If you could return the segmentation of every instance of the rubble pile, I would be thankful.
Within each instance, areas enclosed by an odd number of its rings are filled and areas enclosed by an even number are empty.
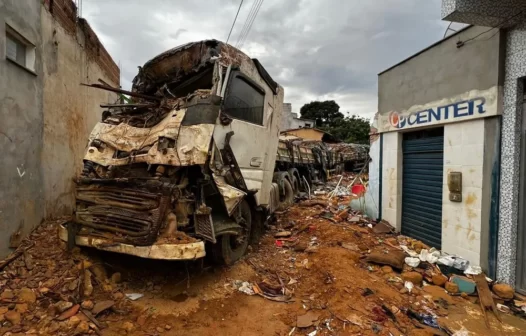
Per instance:
[[[521,318],[526,314],[526,300],[510,287],[487,278],[479,267],[458,256],[452,256],[427,246],[423,242],[400,235],[385,221],[374,221],[348,205],[356,196],[352,193],[331,193],[337,186],[347,189],[354,181],[367,182],[367,176],[349,174],[335,177],[317,190],[325,193],[308,196],[299,194],[299,202],[278,214],[259,244],[251,247],[251,252],[232,267],[219,267],[202,260],[186,263],[144,259],[86,249],[69,251],[57,235],[57,222],[46,223],[38,227],[13,253],[0,264],[0,335],[185,335],[189,334],[326,335],[387,335],[391,336],[450,335],[523,335],[526,324]]]
[[[309,200],[303,200],[278,215],[263,243],[260,251],[246,259],[260,276],[253,284],[245,283],[239,290],[250,295],[259,294],[261,281],[287,297],[288,306],[283,308],[286,312],[282,317],[283,322],[291,327],[290,334],[313,335],[345,333],[367,335],[453,335],[458,327],[448,317],[452,307],[462,308],[466,305],[478,305],[482,300],[474,278],[481,272],[480,267],[472,266],[462,258],[448,255],[427,246],[420,241],[396,234],[394,228],[384,221],[377,222],[358,212],[350,209],[349,202],[353,196],[345,195],[329,197],[329,193],[341,179],[337,176],[320,192]],[[508,306],[507,312],[523,316],[524,303],[509,285],[490,283],[494,294],[488,298],[495,302],[501,312]],[[356,176],[345,176],[343,186],[354,180]]]
[[[130,313],[130,307],[124,295],[119,289],[121,278],[119,272],[108,276],[102,263],[89,258],[76,247],[70,252],[59,238],[57,232],[57,221],[40,225],[17,249],[2,265],[0,276],[0,335],[7,335],[78,335],[99,334],[106,327],[110,316],[122,316]]]

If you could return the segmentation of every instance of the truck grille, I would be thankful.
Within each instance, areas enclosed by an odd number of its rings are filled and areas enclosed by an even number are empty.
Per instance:
[[[112,233],[112,239],[136,245],[149,245],[154,243],[165,215],[165,211],[169,201],[169,197],[146,191],[113,187],[91,185],[77,187],[77,201],[76,222],[85,227],[91,228],[92,234],[107,236]]]

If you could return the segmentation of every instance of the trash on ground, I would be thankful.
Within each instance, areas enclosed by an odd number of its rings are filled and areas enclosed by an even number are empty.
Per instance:
[[[389,233],[394,232],[395,229],[388,223],[387,222],[382,220],[377,224],[374,226],[373,231],[375,233],[379,233],[377,234],[384,233]]]
[[[406,264],[410,266],[415,268],[419,266],[420,262],[420,259],[416,257],[406,257],[404,260]]]
[[[253,289],[253,284],[252,286],[249,282],[238,280],[234,280],[232,286],[233,284],[233,288],[248,295],[254,295],[255,293]]]
[[[502,323],[499,313],[498,309],[497,309],[487,282],[485,275],[483,273],[473,276],[476,283],[476,286],[479,298],[479,301],[483,316],[487,327],[490,328],[490,324],[488,319],[487,312],[488,309],[493,312],[498,321]]]
[[[464,272],[465,274],[470,275],[477,275],[482,273],[482,268],[479,266],[469,265],[465,271]]]
[[[305,314],[297,317],[296,326],[296,327],[301,328],[306,328],[314,325],[314,323],[318,321],[320,314],[312,311],[309,311]]]
[[[128,293],[130,294],[125,294],[126,297],[132,301],[135,301],[143,297],[144,295],[145,294],[137,293]]]

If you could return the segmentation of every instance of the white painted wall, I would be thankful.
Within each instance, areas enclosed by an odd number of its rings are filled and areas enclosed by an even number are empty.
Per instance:
[[[491,186],[491,172],[496,152],[493,147],[497,134],[495,130],[496,118],[487,118],[444,125],[444,162],[443,185],[442,214],[442,251],[460,256],[469,260],[473,265],[481,265],[486,270],[487,264]],[[401,230],[402,182],[403,157],[402,150],[402,132],[388,132],[383,134],[384,138],[383,149],[382,208],[382,218],[388,221],[399,231]],[[450,202],[449,197],[449,189],[447,183],[448,172],[462,172],[462,202]]]
[[[492,131],[495,118],[486,118],[477,120],[445,125],[444,133],[444,168],[443,191],[442,230],[442,247],[443,251],[461,256],[467,259],[472,263],[485,267],[487,263],[489,219],[490,208],[491,174],[493,159],[496,154],[491,148],[497,135]],[[462,202],[449,202],[449,190],[447,184],[447,177],[449,172],[462,172]]]
[[[382,219],[386,220],[399,231],[401,230],[401,222],[402,168],[402,134],[398,132],[389,132],[383,134],[383,150],[382,173]]]
[[[371,159],[368,166],[369,174],[369,183],[365,195],[359,199],[351,201],[351,208],[365,212],[368,217],[374,219],[379,219],[380,193],[380,136],[377,130],[378,124],[378,114],[376,114],[371,123],[370,148],[369,155]]]
[[[446,125],[444,129],[444,165],[442,219],[442,247],[443,251],[461,256],[477,264],[480,264],[480,244],[483,177],[484,139],[484,118],[474,121],[464,122]],[[462,172],[462,202],[449,202],[449,190],[447,184],[447,177],[449,172]]]

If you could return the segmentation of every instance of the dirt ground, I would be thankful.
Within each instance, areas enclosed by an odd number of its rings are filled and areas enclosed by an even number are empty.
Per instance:
[[[1,335],[80,335],[84,334],[117,335],[411,335],[526,335],[526,320],[510,313],[500,313],[502,324],[489,312],[490,329],[485,324],[477,296],[450,296],[443,288],[435,286],[415,286],[409,294],[404,287],[400,273],[413,270],[405,264],[403,271],[367,262],[371,251],[381,251],[387,255],[398,253],[399,242],[405,239],[393,233],[374,233],[374,223],[356,213],[342,214],[336,207],[349,203],[349,197],[336,197],[332,207],[301,202],[280,213],[258,245],[252,248],[243,259],[230,267],[215,266],[204,260],[189,262],[154,261],[88,249],[75,249],[69,253],[57,236],[58,221],[43,224],[20,246],[19,251],[27,250],[2,270],[0,276],[1,296],[0,307]],[[428,326],[412,316],[434,315],[440,329]],[[241,282],[249,282],[248,292],[257,291],[253,296],[237,290]],[[142,293],[142,298],[132,301],[125,294]],[[426,277],[429,270],[418,270]],[[278,232],[286,238],[275,238]],[[505,302],[495,297],[497,303]]]

